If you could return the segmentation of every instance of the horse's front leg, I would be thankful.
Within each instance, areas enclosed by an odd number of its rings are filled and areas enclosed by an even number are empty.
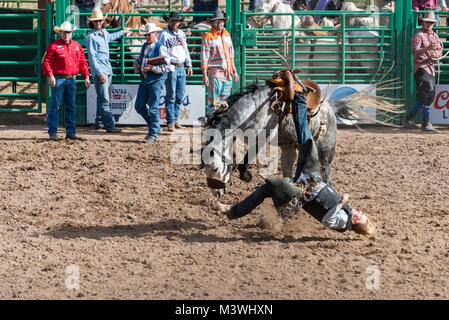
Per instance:
[[[237,168],[239,172],[239,178],[244,181],[246,182],[250,182],[252,179],[252,175],[248,169],[249,168],[249,164],[248,163],[244,163],[242,164],[238,164]],[[247,159],[247,155],[246,153],[245,159]]]
[[[287,177],[291,178],[292,177],[292,173],[293,167],[296,161],[297,155],[296,145],[292,144],[287,144],[289,145],[282,145],[281,148],[281,169],[283,176],[283,177]]]

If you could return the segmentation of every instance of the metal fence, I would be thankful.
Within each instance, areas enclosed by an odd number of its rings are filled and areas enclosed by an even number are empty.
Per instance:
[[[40,64],[42,55],[41,38],[41,17],[40,13],[31,13],[0,13],[0,80],[2,84],[0,112],[36,112],[40,113],[42,109],[42,73],[40,68]],[[27,101],[31,99],[31,105],[29,102],[17,103],[18,99]],[[0,12],[4,12],[7,10],[3,8]],[[33,106],[37,102],[37,109]]]
[[[278,16],[294,22],[296,16],[304,16],[312,14],[330,14],[325,11],[302,11],[289,14],[275,13],[262,14],[258,13],[242,12],[241,58],[243,87],[257,78],[268,78],[272,72],[284,67],[283,60],[275,52],[285,57],[290,67],[301,69],[301,76],[320,82],[328,82],[333,78],[336,83],[370,83],[376,75],[381,75],[390,69],[395,60],[394,41],[394,14],[390,12],[368,13],[338,11],[331,14],[341,22],[339,27],[324,27],[317,29],[297,28],[293,22],[292,27],[287,29],[273,28],[248,28],[248,18],[254,16],[263,17]],[[349,21],[355,17],[368,16],[376,18],[386,16],[390,17],[388,26],[370,27],[351,27]]]

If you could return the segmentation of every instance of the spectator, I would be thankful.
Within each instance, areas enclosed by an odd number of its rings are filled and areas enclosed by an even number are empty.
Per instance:
[[[88,18],[91,30],[85,40],[85,43],[88,54],[90,66],[94,81],[95,88],[97,96],[97,105],[95,123],[95,128],[98,129],[102,127],[109,133],[119,133],[122,131],[116,127],[109,104],[113,73],[110,61],[109,42],[113,41],[123,36],[130,31],[128,28],[118,32],[110,33],[104,29],[104,19],[102,11],[96,8],[92,12],[92,16]]]
[[[223,25],[230,19],[224,17],[222,12],[218,8],[210,20],[212,24],[210,31],[203,36],[201,52],[201,66],[203,78],[203,84],[208,86],[208,110],[220,102],[224,102],[231,93],[232,85],[232,77],[236,83],[239,79],[234,62],[234,50],[231,37]]]
[[[95,0],[76,0],[75,3],[80,13],[91,13],[95,3]],[[80,15],[80,22],[79,24],[80,28],[85,28],[88,26],[87,21],[87,17],[86,15],[82,15],[81,17]]]
[[[194,0],[193,11],[196,12],[205,12],[210,11],[215,12],[218,8],[218,0]],[[206,18],[201,16],[194,16],[192,24],[194,25],[206,20]],[[182,9],[182,13],[185,13],[189,11],[190,7],[190,0],[184,0],[184,8]]]
[[[422,109],[422,125],[421,130],[434,133],[438,132],[432,125],[429,120],[430,110],[430,106],[433,102],[435,98],[435,76],[434,59],[438,58],[442,56],[442,47],[438,35],[432,29],[436,22],[434,11],[429,11],[424,16],[422,25],[422,29],[417,32],[412,36],[411,43],[411,49],[414,57],[413,64],[413,70],[417,93],[415,105],[406,119],[405,126],[414,129],[418,128],[414,121],[415,115]]]
[[[439,10],[441,6],[441,11],[449,11],[448,6],[447,8],[446,0],[412,0],[412,9],[416,11],[423,11],[434,10],[432,11]],[[439,15],[435,13],[435,19],[436,21],[434,25],[439,26],[440,22],[439,21]],[[422,16],[421,13],[418,17],[418,22],[420,26],[422,23]]]
[[[135,70],[141,74],[142,80],[139,86],[135,104],[135,109],[144,119],[148,126],[148,133],[145,139],[146,143],[151,144],[156,142],[160,129],[159,106],[160,95],[164,85],[165,75],[170,69],[170,57],[163,43],[157,41],[159,32],[164,31],[153,23],[148,23],[140,28],[139,33],[145,36],[146,41],[143,45],[139,56],[134,63]],[[150,62],[155,59],[160,62]]]
[[[172,131],[176,128],[182,128],[178,121],[179,119],[179,113],[182,102],[184,96],[186,80],[186,72],[184,68],[184,64],[187,68],[187,76],[191,77],[193,73],[191,57],[188,50],[186,36],[184,32],[178,28],[183,18],[176,12],[170,12],[169,16],[163,15],[163,19],[168,22],[168,27],[159,34],[158,41],[162,43],[167,49],[170,56],[171,64],[165,83],[166,89],[166,97],[165,104],[167,127],[168,131]]]
[[[64,22],[59,26],[54,26],[54,31],[60,34],[60,39],[53,42],[48,46],[42,60],[42,66],[43,74],[48,77],[48,83],[51,88],[51,103],[47,111],[48,117],[48,132],[50,140],[60,140],[57,135],[60,105],[63,101],[65,109],[66,135],[66,139],[79,139],[76,135],[76,86],[75,79],[78,72],[83,76],[86,89],[90,86],[88,66],[85,57],[83,49],[79,43],[71,39],[72,32],[77,29],[68,22]]]

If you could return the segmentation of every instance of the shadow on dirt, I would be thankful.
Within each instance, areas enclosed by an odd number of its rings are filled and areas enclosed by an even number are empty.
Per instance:
[[[67,239],[86,238],[100,240],[104,238],[125,237],[135,238],[149,236],[150,233],[153,237],[164,237],[171,241],[179,241],[187,243],[222,243],[243,241],[244,242],[266,242],[275,241],[283,243],[291,243],[333,241],[356,241],[353,239],[343,239],[324,237],[304,237],[296,238],[290,235],[274,234],[262,231],[241,231],[230,237],[207,233],[195,232],[195,230],[206,231],[216,229],[216,226],[208,226],[200,223],[201,220],[182,221],[174,219],[170,219],[148,224],[125,225],[99,226],[82,227],[65,224],[56,229],[43,234],[44,235],[59,239]],[[185,233],[186,230],[191,230],[191,233]]]
[[[46,129],[46,115],[44,114],[19,113],[13,113],[3,112],[2,113],[0,109],[0,125],[15,125],[13,126],[22,125],[43,125]]]

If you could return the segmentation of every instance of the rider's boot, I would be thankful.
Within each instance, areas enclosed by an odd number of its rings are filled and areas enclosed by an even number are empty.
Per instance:
[[[414,113],[410,113],[406,118],[403,125],[404,125],[405,128],[415,129],[419,129],[419,128],[416,124],[414,120],[415,115],[417,115]]]

